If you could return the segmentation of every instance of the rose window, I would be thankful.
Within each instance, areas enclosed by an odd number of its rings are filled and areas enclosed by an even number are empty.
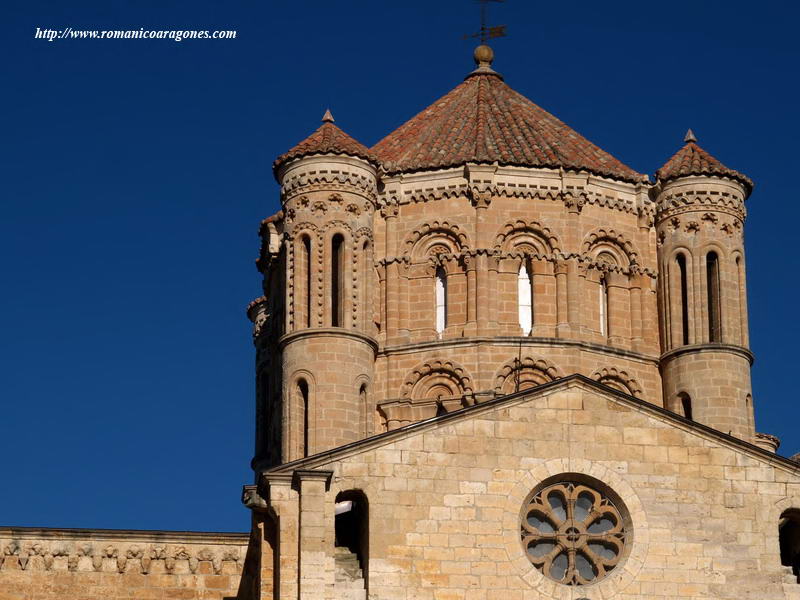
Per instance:
[[[596,582],[606,576],[618,565],[623,553],[626,534],[623,520],[618,509],[607,496],[587,485],[575,482],[561,483],[548,486],[535,494],[525,507],[521,527],[521,540],[531,563],[546,576],[560,583],[568,585],[584,585]]]

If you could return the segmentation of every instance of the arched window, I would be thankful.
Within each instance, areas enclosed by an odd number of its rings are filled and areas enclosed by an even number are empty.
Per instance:
[[[681,316],[682,342],[685,346],[689,344],[689,313],[688,290],[688,284],[686,259],[683,254],[677,254],[676,261],[679,273],[680,298]]]
[[[343,326],[343,315],[344,304],[343,299],[344,257],[344,238],[341,234],[337,234],[332,237],[331,247],[331,327],[339,327]]]
[[[296,259],[297,269],[296,289],[297,307],[297,327],[311,327],[311,248],[311,238],[304,234],[300,239],[300,243],[297,247],[297,255]]]
[[[302,423],[302,432],[299,438],[299,444],[298,453],[300,457],[304,457],[308,456],[310,452],[309,443],[309,388],[308,384],[303,378],[297,381],[297,407],[299,414],[298,423]]]
[[[359,401],[363,432],[363,437],[368,437],[370,434],[370,427],[369,423],[370,413],[368,404],[367,385],[366,383],[362,383],[359,389]]]
[[[437,334],[441,334],[445,329],[447,325],[447,283],[445,270],[441,266],[436,268],[435,279],[435,324]]]
[[[520,267],[518,275],[518,304],[519,324],[524,335],[528,336],[531,332],[533,324],[533,307],[532,303],[533,297],[532,279],[527,261],[523,261]]]
[[[335,556],[337,578],[342,577],[347,579],[353,587],[362,587],[368,590],[369,562],[369,508],[367,498],[364,493],[359,490],[349,490],[338,493],[335,500]]]
[[[608,282],[604,273],[600,279],[599,302],[599,310],[600,332],[603,337],[609,337],[609,297]]]
[[[713,251],[708,253],[706,259],[708,320],[709,336],[709,342],[717,342],[721,341],[721,321],[720,290],[719,262],[717,254]]]
[[[690,420],[694,420],[693,419],[692,403],[691,398],[686,392],[682,392],[678,394],[678,398],[680,405],[680,409],[684,417]]]
[[[798,582],[800,582],[800,510],[794,509],[790,509],[782,514],[779,523],[779,533],[780,555],[782,565],[791,569],[794,576],[798,577]]]

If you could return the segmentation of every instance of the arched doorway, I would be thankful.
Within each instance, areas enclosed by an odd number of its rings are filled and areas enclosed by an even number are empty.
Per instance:
[[[790,567],[800,583],[800,509],[789,509],[782,514],[779,524],[779,537],[781,564],[786,567]]]
[[[361,585],[362,579],[364,589],[368,589],[369,557],[369,510],[367,498],[361,490],[348,490],[338,493],[335,502],[335,555],[337,584],[342,583]]]

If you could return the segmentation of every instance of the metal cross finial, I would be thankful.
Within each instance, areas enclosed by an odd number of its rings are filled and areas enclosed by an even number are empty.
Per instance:
[[[485,44],[489,39],[507,36],[506,35],[506,25],[494,26],[487,26],[486,21],[487,6],[489,2],[495,2],[500,3],[506,0],[477,0],[481,6],[481,23],[480,32],[463,36],[463,39],[480,38],[481,44]]]

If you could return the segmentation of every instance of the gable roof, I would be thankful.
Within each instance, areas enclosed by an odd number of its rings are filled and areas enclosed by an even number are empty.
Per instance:
[[[325,154],[333,154],[353,156],[367,160],[377,166],[378,162],[376,156],[365,146],[336,126],[330,112],[326,111],[323,120],[323,124],[309,136],[297,144],[285,153],[276,158],[273,164],[274,173],[281,165],[293,159],[312,155]]]
[[[450,422],[472,418],[487,411],[525,399],[535,397],[561,389],[576,386],[600,393],[630,407],[660,418],[682,428],[710,437],[723,444],[777,465],[800,475],[800,464],[791,459],[780,456],[750,443],[679,415],[671,411],[608,386],[580,374],[573,374],[541,385],[414,423],[383,433],[261,471],[262,474],[291,473],[299,469],[310,469],[367,449],[384,446],[410,434],[420,433]]]
[[[647,180],[647,176],[638,173],[592,143],[555,117],[505,84],[500,76],[489,68],[487,64],[469,75],[462,83],[384,138],[371,148],[388,174],[452,167],[468,163],[495,163],[512,166],[558,168],[582,171],[633,183]]]
[[[748,195],[753,190],[753,182],[746,176],[725,166],[721,162],[699,146],[693,133],[690,129],[686,136],[684,146],[673,155],[661,168],[656,171],[656,179],[665,182],[682,176],[701,175],[711,175],[730,178],[743,184]]]

